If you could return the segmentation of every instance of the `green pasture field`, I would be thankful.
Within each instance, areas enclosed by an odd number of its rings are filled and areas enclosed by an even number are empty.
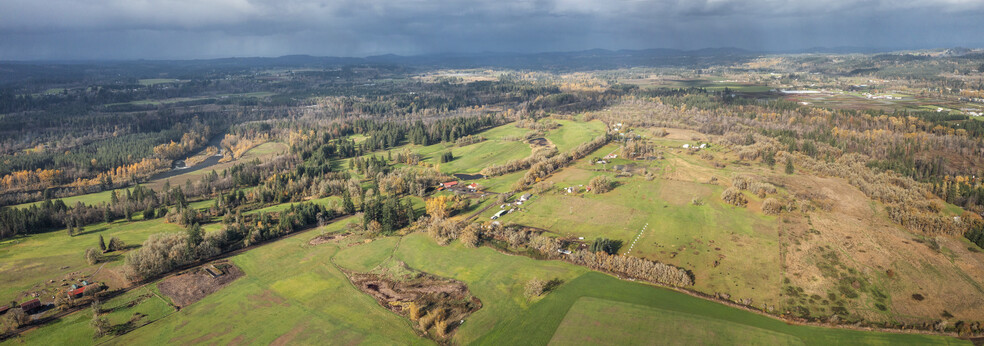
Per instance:
[[[296,204],[300,204],[301,202],[296,203],[285,203],[272,206],[264,208],[253,210],[245,213],[246,215],[260,213],[279,212],[288,209],[292,205]],[[338,196],[330,196],[322,198],[314,199],[306,202],[312,203],[320,205],[325,206],[331,205],[332,203],[340,205],[342,201],[342,198]]]
[[[423,156],[423,161],[438,166],[440,171],[446,173],[475,173],[492,164],[503,164],[511,160],[520,159],[531,155],[531,147],[524,141],[524,137],[530,130],[515,127],[513,123],[508,123],[485,131],[476,135],[486,137],[485,141],[460,147],[457,147],[450,143],[442,143],[426,146],[411,146],[412,150]],[[450,150],[456,158],[450,162],[440,163],[440,155]],[[391,150],[393,153],[400,152],[399,148]]]
[[[159,78],[155,78],[151,79],[141,79],[139,80],[139,84],[145,86],[150,86],[158,84],[171,83],[177,82],[181,81],[177,79]]]
[[[588,242],[601,238],[621,240],[624,244],[618,253],[650,259],[692,270],[695,274],[696,289],[710,294],[725,292],[736,298],[751,298],[758,307],[762,304],[778,305],[781,284],[780,247],[776,217],[763,215],[758,209],[759,197],[745,193],[751,202],[749,208],[737,208],[726,204],[719,198],[724,186],[663,178],[665,174],[685,164],[712,171],[715,175],[730,176],[730,172],[714,170],[690,156],[666,153],[668,159],[657,161],[632,161],[619,158],[606,165],[590,164],[591,158],[608,154],[618,146],[610,144],[545,179],[555,184],[553,189],[541,194],[536,194],[517,211],[500,217],[497,221],[545,229],[565,237],[582,237]],[[631,164],[652,169],[658,177],[650,182],[638,174],[631,177],[615,177],[614,173],[602,170],[617,164]],[[607,175],[617,182],[617,188],[604,194],[584,193],[590,180],[599,175]],[[481,214],[477,220],[484,221],[501,209],[494,207]],[[561,190],[569,186],[578,187],[579,193],[567,194]],[[694,196],[704,201],[704,205],[696,206],[692,204]]]
[[[525,344],[591,344],[593,339],[605,344],[807,344],[813,345],[862,344],[968,344],[968,342],[950,337],[871,332],[793,325],[782,321],[669,290],[621,280],[598,272],[589,272],[564,284],[527,310],[512,317],[474,343],[480,345]]]
[[[598,120],[587,122],[564,120],[558,120],[550,119],[561,126],[549,131],[545,137],[556,146],[559,151],[563,153],[575,148],[581,144],[588,142],[597,137],[606,133],[606,125]]]
[[[134,308],[157,322],[120,336],[92,339],[89,311],[80,312],[26,334],[24,340],[57,343],[68,338],[77,344],[190,343],[312,343],[331,342],[386,344],[429,344],[433,342],[416,335],[407,320],[385,309],[350,284],[334,263],[349,270],[367,271],[387,261],[401,261],[415,269],[465,282],[472,294],[482,300],[483,307],[467,319],[453,337],[456,344],[565,344],[600,340],[617,344],[629,343],[680,342],[709,343],[738,340],[754,343],[833,344],[962,343],[956,339],[932,336],[877,333],[789,325],[784,322],[662,288],[622,280],[560,261],[544,261],[504,254],[487,247],[469,249],[457,242],[441,247],[423,233],[377,239],[368,243],[355,239],[309,246],[308,241],[319,233],[311,231],[264,245],[231,258],[247,274],[223,289],[173,314],[163,301],[146,299]],[[561,280],[562,284],[544,297],[529,300],[523,293],[525,283],[533,278]],[[357,219],[351,218],[331,224],[321,232],[338,232]],[[134,309],[109,316],[115,326]],[[104,305],[117,307],[128,299],[115,298]]]
[[[132,291],[103,303],[100,308],[108,311],[101,317],[108,318],[110,325],[115,326],[125,324],[133,319],[132,327],[137,328],[153,322],[175,312],[175,309],[150,286],[145,286]],[[92,320],[92,309],[87,309],[57,320],[45,325],[38,330],[23,334],[22,336],[4,343],[10,344],[22,342],[26,344],[39,345],[65,345],[94,344],[112,340],[113,336],[109,335],[94,339],[94,333],[90,324]]]
[[[161,218],[153,220],[128,222],[124,220],[117,220],[109,224],[101,223],[86,226],[82,234],[71,237],[63,230],[12,238],[0,242],[0,277],[4,277],[4,283],[0,287],[0,297],[3,301],[22,300],[20,292],[31,289],[36,285],[44,287],[61,288],[61,278],[68,273],[79,271],[86,275],[91,274],[104,264],[89,265],[84,258],[84,251],[89,248],[99,248],[98,239],[101,234],[107,243],[113,237],[119,237],[126,245],[139,245],[152,234],[167,232],[179,232],[185,230],[180,226],[166,223]],[[125,252],[106,254],[106,269],[122,265]],[[47,285],[48,280],[55,280],[55,284]],[[51,301],[50,297],[46,297],[45,301]]]
[[[426,344],[430,342],[417,336],[410,327],[408,321],[385,309],[369,296],[360,292],[348,282],[344,274],[331,263],[331,258],[343,247],[335,244],[308,245],[308,241],[318,233],[309,232],[271,243],[233,257],[232,261],[247,274],[223,289],[155,323],[151,327],[141,328],[112,340],[110,344],[211,343],[229,344],[239,342],[261,344],[277,343],[316,344],[327,342],[353,344],[359,343],[378,344]],[[325,231],[338,231],[351,220],[343,220],[330,225]]]

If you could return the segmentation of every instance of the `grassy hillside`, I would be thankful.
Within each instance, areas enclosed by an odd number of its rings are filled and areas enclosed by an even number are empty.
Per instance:
[[[625,281],[563,262],[533,260],[525,257],[502,254],[490,248],[469,249],[456,242],[442,248],[422,233],[365,242],[358,238],[348,238],[336,243],[309,245],[307,241],[323,232],[337,232],[358,219],[350,218],[333,223],[321,231],[311,231],[265,245],[231,258],[247,274],[220,291],[176,312],[154,295],[133,306],[109,315],[113,324],[122,323],[122,316],[143,313],[142,322],[154,321],[153,327],[139,328],[121,336],[92,339],[89,312],[81,312],[25,335],[22,340],[30,342],[57,342],[125,344],[140,343],[315,343],[326,340],[354,343],[414,344],[431,342],[415,334],[408,321],[390,312],[348,283],[347,279],[332,262],[348,270],[366,271],[388,259],[403,261],[411,268],[463,281],[484,306],[460,326],[454,341],[463,344],[520,344],[581,343],[593,340],[620,343],[649,343],[660,340],[702,343],[741,340],[751,343],[862,344],[904,343],[954,343],[958,340],[943,337],[873,333],[797,326],[672,291]],[[543,298],[529,300],[523,293],[525,283],[533,278],[561,280],[561,286]],[[112,307],[132,301],[135,295],[156,293],[151,285],[105,303]]]

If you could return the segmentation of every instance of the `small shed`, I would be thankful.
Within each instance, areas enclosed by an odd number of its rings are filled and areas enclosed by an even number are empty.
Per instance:
[[[497,219],[507,212],[507,210],[503,209],[494,214],[491,218],[493,220]]]
[[[525,201],[529,200],[532,196],[532,194],[528,193],[523,195],[522,195],[519,200],[520,201]]]
[[[21,309],[25,311],[25,312],[34,310],[41,307],[41,303],[39,299],[35,299],[28,301],[20,305]]]
[[[2,315],[6,313],[10,308],[9,306],[0,306],[0,315]]]
[[[205,268],[205,270],[212,278],[216,278],[223,275],[224,273],[220,270],[213,266],[209,266],[211,267]]]

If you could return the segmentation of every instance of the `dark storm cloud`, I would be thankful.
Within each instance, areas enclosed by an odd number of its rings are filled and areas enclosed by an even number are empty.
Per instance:
[[[528,52],[606,48],[610,49],[666,47],[688,49],[730,46],[750,49],[781,50],[823,46],[860,46],[886,48],[982,46],[984,2],[977,0],[862,0],[858,1],[706,0],[513,0],[439,1],[273,0],[5,0],[0,3],[0,59],[58,59],[197,58],[239,56],[276,56],[290,54],[357,56],[388,53],[407,54],[495,51]]]

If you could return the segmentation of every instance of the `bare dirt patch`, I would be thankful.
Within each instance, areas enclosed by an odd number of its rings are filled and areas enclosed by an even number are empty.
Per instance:
[[[309,241],[309,245],[318,245],[333,242],[337,242],[351,235],[350,233],[347,232],[343,233],[337,233],[323,234],[318,236],[314,238]]]
[[[244,274],[238,267],[227,261],[219,261],[191,269],[179,275],[168,278],[158,284],[161,293],[169,297],[176,306],[183,307],[189,305],[219,290]]]
[[[396,267],[381,270],[377,269],[372,273],[345,272],[352,284],[365,293],[370,295],[382,306],[415,322],[418,331],[438,341],[448,340],[457,328],[469,315],[482,307],[482,302],[472,295],[464,283],[456,280],[436,276],[411,269],[401,262],[397,262]]]

